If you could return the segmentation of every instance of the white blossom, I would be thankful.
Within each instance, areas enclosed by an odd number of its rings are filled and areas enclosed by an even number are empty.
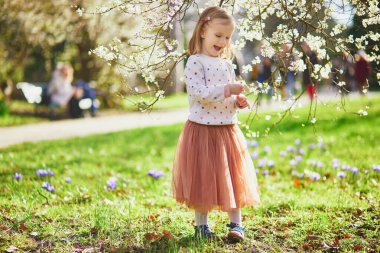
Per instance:
[[[169,51],[173,50],[173,46],[167,41],[169,40],[165,40],[165,44],[167,48]]]
[[[75,11],[77,12],[79,16],[83,16],[84,9],[83,8],[79,8]]]
[[[91,51],[99,57],[102,58],[107,61],[111,61],[118,57],[116,55],[116,54],[112,52],[109,48],[102,46],[100,46],[95,49]]]
[[[307,67],[303,60],[301,59],[294,61],[291,62],[289,67],[287,68],[291,71],[299,72],[303,72]]]
[[[252,65],[260,64],[261,62],[261,61],[260,57],[256,56],[251,62]]]
[[[252,65],[250,64],[246,65],[243,65],[242,68],[242,73],[248,73],[252,71]]]
[[[361,108],[358,112],[359,115],[362,116],[367,116],[368,114],[368,112],[362,109]]]
[[[274,48],[268,43],[264,43],[264,44],[261,48],[261,52],[262,56],[266,57],[271,58],[274,56],[275,52]]]
[[[342,87],[347,84],[343,81],[341,81],[336,84],[340,87]]]

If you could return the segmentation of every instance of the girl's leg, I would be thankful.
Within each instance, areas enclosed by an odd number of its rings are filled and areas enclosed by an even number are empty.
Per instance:
[[[230,229],[228,234],[227,236],[230,241],[238,242],[244,240],[244,229],[242,226],[241,209],[239,208],[235,208],[237,209],[232,209],[232,210],[228,212],[230,220],[230,224],[227,224],[227,225]]]
[[[196,209],[195,214],[195,237],[200,238],[206,238],[211,239],[215,237],[215,235],[210,229],[208,225],[208,219],[207,221],[208,213],[206,212],[197,211]]]
[[[208,213],[206,212],[202,212],[195,210],[195,225],[198,226],[203,225],[207,225],[208,223]]]
[[[237,224],[242,225],[241,210],[240,208],[235,208],[237,209],[233,209],[229,212],[228,212],[230,220],[230,222]]]

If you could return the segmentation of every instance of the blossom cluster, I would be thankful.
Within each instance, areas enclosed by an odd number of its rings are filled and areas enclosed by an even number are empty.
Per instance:
[[[260,43],[260,57],[254,55],[254,59],[242,67],[244,73],[251,72],[254,65],[260,64],[262,56],[273,59],[277,66],[267,83],[273,84],[275,97],[281,96],[278,88],[285,82],[283,73],[290,71],[299,72],[310,71],[315,81],[331,78],[333,66],[332,58],[347,55],[351,55],[360,50],[365,50],[369,60],[380,63],[379,45],[380,33],[370,28],[380,24],[379,8],[376,0],[362,1],[355,0],[333,1],[317,0],[313,1],[299,0],[284,1],[256,0],[219,1],[211,0],[203,2],[193,0],[187,1],[180,0],[158,1],[132,1],[110,0],[95,8],[95,12],[105,16],[112,12],[119,12],[124,16],[134,18],[136,25],[130,30],[134,31],[125,42],[116,37],[110,44],[100,45],[91,52],[111,64],[118,65],[127,79],[131,73],[138,73],[145,81],[149,90],[153,89],[155,94],[161,94],[160,90],[165,90],[173,78],[178,65],[182,64],[186,54],[182,36],[189,33],[183,32],[178,34],[178,29],[186,26],[185,22],[192,22],[190,27],[194,27],[198,16],[193,12],[201,12],[203,8],[195,10],[191,8],[200,4],[204,6],[219,5],[226,9],[236,17],[236,28],[238,35],[232,46],[237,50],[242,49],[250,42]],[[353,11],[355,15],[363,17],[362,26],[367,29],[365,34],[357,37],[349,34],[351,26],[334,21],[333,17],[345,10]],[[255,82],[246,84],[250,91],[256,94],[261,93],[267,93],[269,89],[264,89]],[[311,63],[310,56],[306,53],[304,48],[305,44],[316,54],[319,60],[317,64]],[[344,77],[339,71],[338,80],[335,82],[340,89],[344,89]],[[83,15],[94,12],[77,7],[78,14]],[[273,25],[274,15],[279,22]],[[380,83],[380,75],[376,74],[377,78]]]

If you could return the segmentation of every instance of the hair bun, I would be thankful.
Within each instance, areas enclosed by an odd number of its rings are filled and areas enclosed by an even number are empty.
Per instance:
[[[211,21],[211,17],[209,16],[206,17],[206,18],[199,20],[202,22],[206,22]]]

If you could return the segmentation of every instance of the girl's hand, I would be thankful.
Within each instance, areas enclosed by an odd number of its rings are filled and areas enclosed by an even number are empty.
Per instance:
[[[240,95],[237,95],[236,99],[236,103],[238,107],[242,109],[250,106],[250,105],[246,96],[242,94],[238,94]]]
[[[243,91],[244,87],[242,84],[229,84],[225,86],[225,97],[230,97],[232,95],[238,95]]]

